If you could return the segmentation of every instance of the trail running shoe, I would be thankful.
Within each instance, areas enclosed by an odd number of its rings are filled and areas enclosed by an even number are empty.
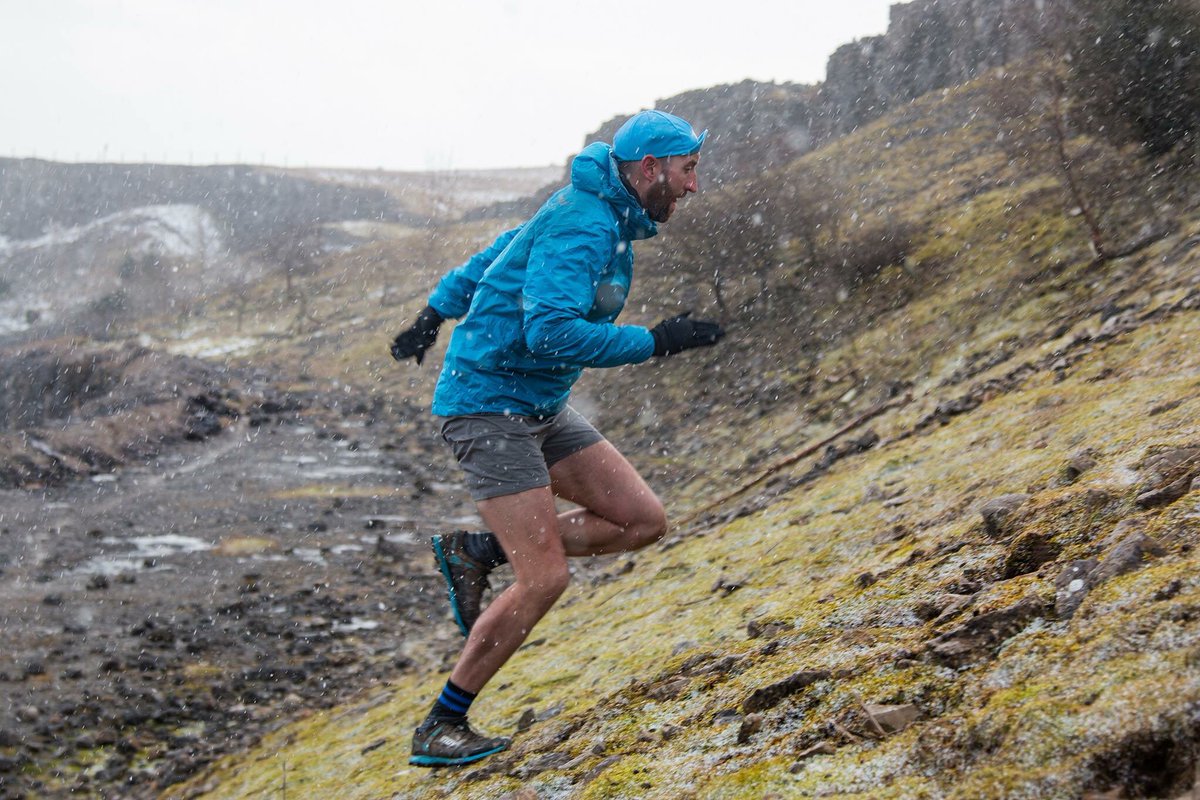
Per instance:
[[[466,554],[464,546],[466,531],[457,531],[452,533],[433,535],[431,543],[437,565],[446,582],[450,604],[455,621],[463,636],[468,636],[471,628],[480,615],[483,592],[489,588],[487,577],[489,569]]]
[[[412,765],[434,767],[468,764],[507,749],[511,743],[511,739],[484,737],[470,728],[466,719],[454,721],[428,718],[414,732],[410,761]]]

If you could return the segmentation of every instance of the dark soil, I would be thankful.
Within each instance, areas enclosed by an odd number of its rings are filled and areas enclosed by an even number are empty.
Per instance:
[[[329,706],[409,669],[443,669],[461,645],[428,553],[427,536],[439,528],[476,524],[452,462],[425,412],[350,393],[287,393],[241,378],[215,428],[194,442],[183,438],[146,460],[95,471],[90,477],[68,476],[56,486],[0,490],[0,698],[0,798],[149,797],[192,774],[221,754],[245,747],[268,731],[309,710]]]

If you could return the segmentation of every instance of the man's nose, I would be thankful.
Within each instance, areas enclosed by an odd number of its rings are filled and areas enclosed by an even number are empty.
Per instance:
[[[694,172],[689,178],[688,182],[685,185],[685,190],[689,192],[695,193],[699,191],[699,184],[698,177]]]

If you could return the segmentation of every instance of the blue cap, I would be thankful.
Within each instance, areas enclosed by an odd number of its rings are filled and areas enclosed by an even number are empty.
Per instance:
[[[697,135],[691,125],[681,118],[659,110],[650,110],[637,113],[622,125],[613,138],[613,154],[618,161],[637,161],[648,155],[657,158],[692,154],[699,151],[707,135],[707,130]]]

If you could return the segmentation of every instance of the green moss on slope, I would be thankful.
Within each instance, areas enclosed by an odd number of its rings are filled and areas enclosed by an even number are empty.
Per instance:
[[[408,738],[443,676],[408,678],[352,706],[315,715],[278,731],[248,754],[227,759],[169,797],[240,798],[281,796],[286,775],[287,796],[358,798],[497,798],[522,786],[553,798],[878,798],[1079,797],[1086,788],[1166,793],[1189,777],[1140,773],[1145,756],[1190,749],[1198,736],[1186,711],[1200,701],[1200,579],[1200,495],[1193,491],[1165,507],[1144,509],[1135,504],[1145,478],[1137,466],[1149,450],[1200,444],[1200,303],[1194,302],[1200,249],[1185,243],[1200,227],[1196,214],[1181,221],[1181,233],[1132,258],[1097,267],[1041,177],[1012,175],[1006,185],[970,186],[969,173],[1005,172],[978,130],[944,121],[930,99],[837,144],[835,153],[883,196],[930,224],[908,267],[929,274],[924,289],[824,348],[812,362],[773,353],[772,368],[807,394],[783,398],[760,418],[715,404],[702,438],[713,467],[683,481],[671,498],[677,510],[701,506],[718,490],[749,479],[775,455],[825,435],[862,408],[885,379],[907,380],[914,399],[870,423],[882,442],[808,475],[819,452],[733,500],[662,546],[639,554],[629,574],[574,588],[489,688],[472,716],[487,731],[511,731],[524,709],[557,710],[477,770],[424,771],[406,766]],[[1162,554],[1092,589],[1071,619],[1054,617],[1055,580],[1072,559],[1106,556],[1106,540],[1131,516],[1162,544]],[[930,647],[939,636],[964,637],[971,621],[1002,615],[1024,601],[1039,609],[955,664]],[[978,507],[998,494],[1028,493],[1011,533],[993,537],[984,530]],[[1006,579],[1005,561],[1018,533],[1039,537],[1057,547],[1050,561]],[[865,719],[863,705],[915,704],[921,716],[908,730],[883,736]],[[779,691],[752,722],[743,710],[746,699],[806,669],[826,673],[800,690]],[[667,408],[697,384],[671,385],[672,368],[664,368],[652,398]],[[1091,447],[1097,464],[1070,483],[1062,478],[1068,458]],[[1115,297],[1131,306],[1120,327],[1095,312]],[[696,461],[693,452],[657,456],[662,470]],[[965,395],[975,406],[934,415],[948,401]],[[699,371],[705,381],[722,377],[711,363]],[[945,611],[961,595],[972,595],[970,605]],[[833,752],[799,756],[822,742]]]

